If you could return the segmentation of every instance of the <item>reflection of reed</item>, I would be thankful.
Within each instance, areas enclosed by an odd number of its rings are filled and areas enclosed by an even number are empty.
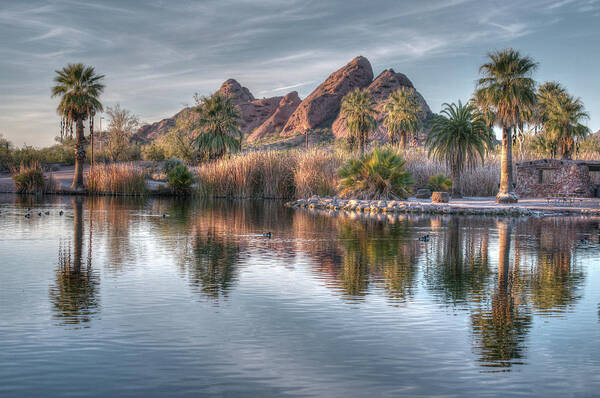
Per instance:
[[[82,266],[83,232],[82,198],[73,198],[72,201],[74,214],[73,219],[74,230],[71,253],[71,243],[65,246],[62,242],[59,247],[55,286],[50,289],[50,300],[53,304],[55,312],[54,316],[60,319],[62,324],[77,324],[89,322],[98,311],[98,301],[97,297],[99,282],[97,274],[93,272],[90,255],[86,265]]]

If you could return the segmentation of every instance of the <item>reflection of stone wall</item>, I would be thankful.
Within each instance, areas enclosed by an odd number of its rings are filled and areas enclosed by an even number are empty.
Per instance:
[[[518,163],[516,166],[516,180],[517,184],[516,189],[517,194],[522,197],[544,197],[556,193],[580,194],[587,197],[594,197],[595,189],[591,181],[589,169],[587,165],[583,162],[568,160],[544,159],[535,161]]]

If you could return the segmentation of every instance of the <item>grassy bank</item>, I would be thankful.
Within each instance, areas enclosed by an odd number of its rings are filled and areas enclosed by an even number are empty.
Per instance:
[[[345,161],[356,155],[346,152],[327,149],[315,149],[308,151],[296,150],[251,152],[236,155],[198,166],[196,170],[198,177],[199,193],[203,196],[270,198],[305,198],[313,195],[332,196],[337,194],[339,181],[338,170]],[[483,166],[465,173],[460,184],[464,194],[470,196],[492,196],[496,194],[500,175],[499,157],[493,154]],[[412,149],[406,152],[399,150],[400,154],[406,161],[406,168],[412,175],[415,182],[413,189],[427,187],[430,176],[442,173],[449,174],[445,164],[429,160],[423,150]]]

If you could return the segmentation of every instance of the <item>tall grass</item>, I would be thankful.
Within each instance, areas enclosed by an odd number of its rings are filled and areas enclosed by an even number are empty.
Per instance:
[[[204,196],[272,198],[306,198],[313,195],[332,196],[338,194],[339,180],[338,170],[344,162],[357,155],[344,151],[321,148],[309,150],[256,151],[238,154],[201,165],[196,169],[200,194]],[[500,178],[500,163],[498,154],[492,153],[486,160],[484,165],[464,172],[459,186],[465,196],[491,196],[496,195]],[[403,159],[406,160],[405,169],[410,172],[414,180],[413,188],[427,188],[431,175],[450,174],[445,164],[428,159],[425,149],[411,149],[406,151],[398,150]]]
[[[97,164],[90,168],[87,177],[87,189],[89,193],[111,195],[142,195],[148,192],[145,181],[147,172],[146,170],[131,163],[119,163],[117,164]]]
[[[294,179],[297,198],[305,198],[313,195],[326,196],[332,196],[336,194],[339,181],[338,171],[344,161],[353,156],[338,151],[334,152],[328,151],[321,149],[297,152],[296,157],[296,162],[294,170]]]
[[[460,182],[458,186],[464,196],[494,196],[498,191],[498,186],[500,179],[500,158],[498,154],[494,152],[487,157],[484,164],[463,172]],[[429,177],[433,175],[442,174],[449,175],[450,171],[444,163],[439,162],[428,159],[426,151],[422,149],[412,149],[410,150],[401,152],[403,157],[406,161],[405,168],[410,171],[415,182],[414,187],[419,188],[426,188],[429,184]]]
[[[52,175],[45,176],[43,168],[39,161],[34,161],[28,164],[22,163],[21,162],[20,167],[12,170],[12,176],[15,186],[16,193],[34,193],[38,194],[43,193],[57,192],[58,184]]]
[[[293,171],[293,157],[286,152],[267,151],[263,152],[258,151],[232,155],[197,167],[198,181],[200,193],[206,196],[231,197],[289,198],[294,196]]]

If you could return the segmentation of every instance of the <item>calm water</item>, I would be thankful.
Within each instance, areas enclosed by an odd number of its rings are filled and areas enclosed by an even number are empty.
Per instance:
[[[600,389],[600,272],[599,219],[555,218],[525,220],[404,216],[389,219],[332,217],[287,209],[275,202],[226,201],[185,203],[167,200],[130,201],[117,199],[52,198],[42,201],[0,195],[0,397],[84,397],[277,396],[354,397],[405,396],[517,396],[578,397],[597,396]],[[29,206],[33,208],[30,220],[23,217]],[[272,230],[271,240],[260,236]],[[428,233],[429,242],[417,240]]]

